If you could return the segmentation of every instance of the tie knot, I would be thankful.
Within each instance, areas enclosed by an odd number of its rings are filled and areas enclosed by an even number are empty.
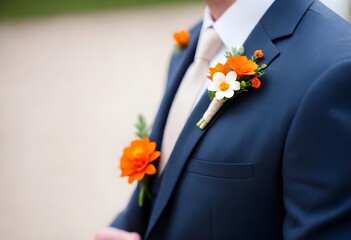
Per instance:
[[[195,59],[201,59],[205,60],[209,62],[215,55],[218,51],[222,43],[222,42],[218,35],[216,31],[212,27],[206,29],[201,32],[198,43],[195,55]]]

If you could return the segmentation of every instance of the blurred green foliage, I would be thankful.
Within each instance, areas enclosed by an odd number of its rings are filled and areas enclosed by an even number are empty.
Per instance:
[[[66,13],[88,12],[108,10],[132,7],[140,7],[159,4],[165,4],[170,3],[175,4],[182,3],[197,2],[201,2],[201,0],[0,0],[0,20],[7,19],[15,19],[33,17],[54,15]]]

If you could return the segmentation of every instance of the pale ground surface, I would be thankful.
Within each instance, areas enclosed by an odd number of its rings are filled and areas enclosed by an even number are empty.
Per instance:
[[[56,17],[17,23],[0,23],[0,239],[17,240],[83,240],[92,238],[96,230],[106,225],[125,205],[135,185],[127,185],[127,179],[119,179],[118,161],[122,150],[134,136],[134,124],[138,113],[144,113],[150,122],[155,114],[162,94],[168,61],[173,45],[171,35],[174,30],[189,27],[202,16],[202,5],[191,5],[182,7],[166,7],[151,9],[121,11],[99,14]],[[338,6],[343,14],[348,3]]]

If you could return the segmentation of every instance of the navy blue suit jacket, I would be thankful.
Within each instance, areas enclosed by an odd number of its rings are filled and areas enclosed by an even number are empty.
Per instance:
[[[112,222],[113,227],[139,232],[145,239],[183,240],[238,239],[329,239],[351,239],[351,29],[350,25],[316,0],[276,0],[251,33],[244,45],[246,54],[251,56],[256,49],[263,49],[265,56],[261,63],[269,64],[262,79],[262,88],[243,94],[232,101],[228,101],[204,131],[195,126],[210,103],[208,96],[204,95],[190,116],[177,142],[161,179],[153,179],[157,192],[151,205],[140,208],[137,204],[137,188],[127,208]],[[172,57],[165,94],[156,117],[151,137],[160,146],[168,112],[182,77],[193,59],[201,24],[192,29],[189,47]]]

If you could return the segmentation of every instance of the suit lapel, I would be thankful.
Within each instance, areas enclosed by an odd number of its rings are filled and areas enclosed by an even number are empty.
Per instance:
[[[146,232],[145,239],[147,239],[167,204],[172,194],[184,167],[198,141],[203,137],[209,128],[215,124],[215,122],[226,109],[231,104],[237,100],[232,101],[225,104],[212,120],[208,126],[203,130],[199,129],[196,124],[206,110],[210,103],[207,93],[205,93],[191,114],[187,122],[178,139],[173,151],[163,172],[163,178],[156,201],[154,204],[154,208],[151,214],[148,227]],[[262,62],[268,64],[275,60],[280,53],[272,41],[292,34],[298,22],[308,7],[314,1],[310,0],[277,0],[267,12],[251,33],[244,45],[245,49],[245,54],[251,56],[256,49],[263,49],[265,56]],[[177,87],[173,86],[172,90],[164,104],[167,112],[162,114],[162,124],[158,123],[158,127],[162,126],[162,134],[168,112],[176,90],[179,85],[180,79],[178,79],[179,82],[172,84],[177,85]],[[286,13],[290,17],[285,19],[286,25],[284,25],[284,11],[289,12],[289,8],[293,8],[297,16],[290,16]],[[279,27],[272,26],[274,30],[268,30],[275,20],[280,21]],[[183,73],[177,74],[179,78],[183,76],[186,70],[182,69]],[[299,7],[294,6],[298,2]]]

